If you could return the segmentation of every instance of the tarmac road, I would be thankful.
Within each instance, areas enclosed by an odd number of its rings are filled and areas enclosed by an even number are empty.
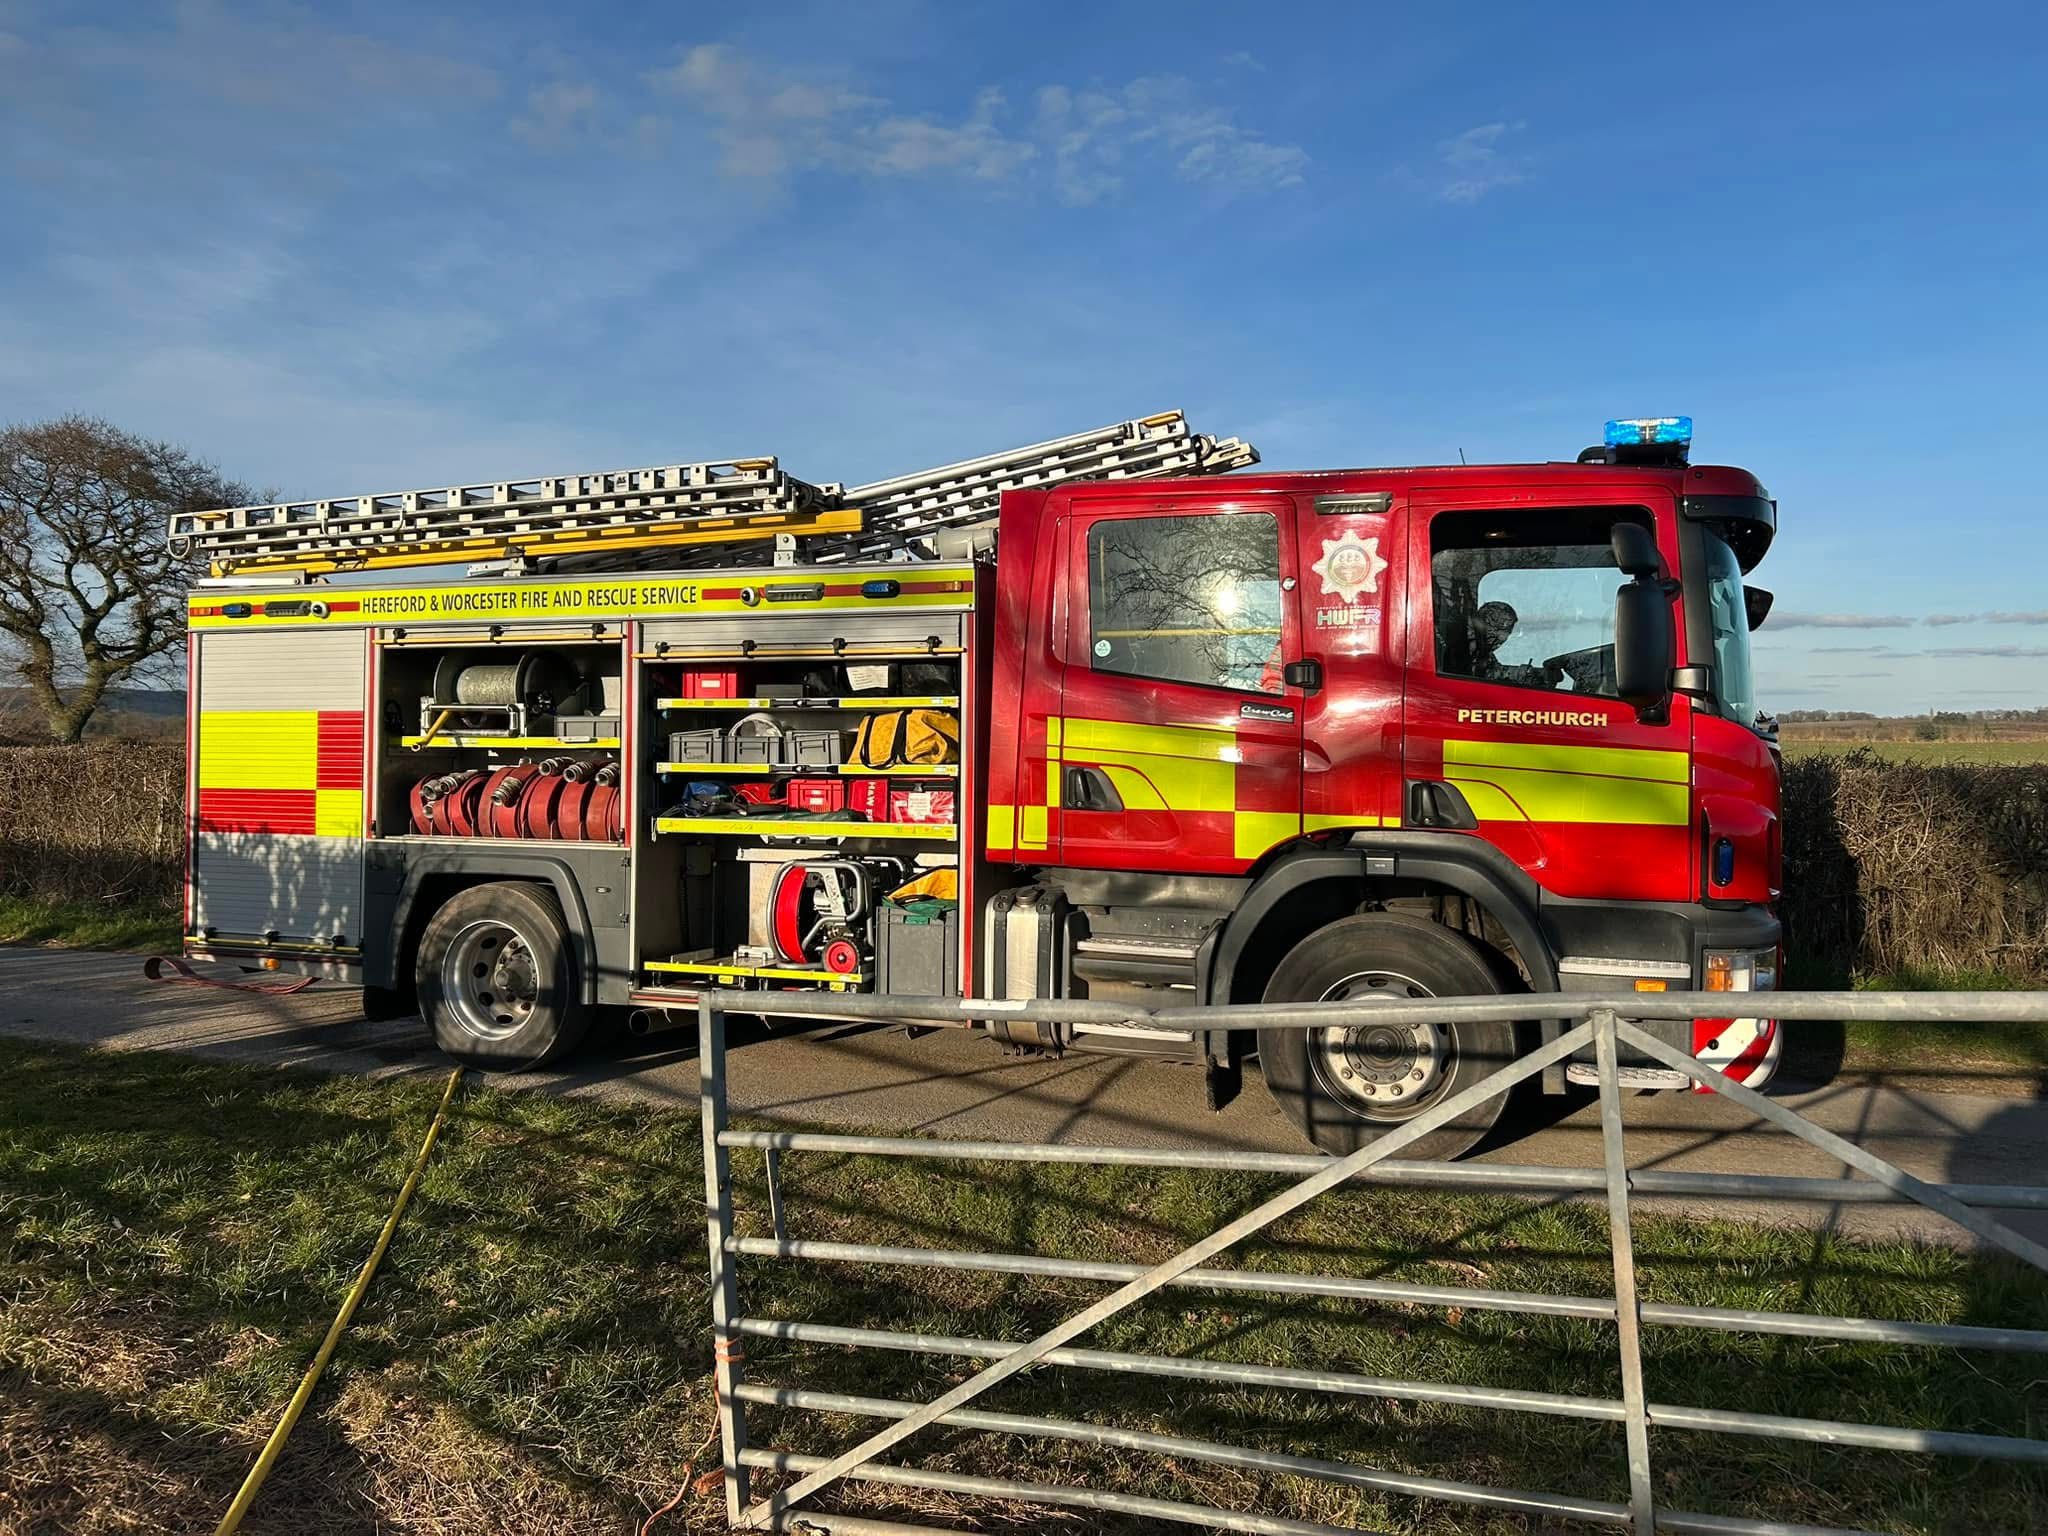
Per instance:
[[[1155,1146],[1220,1145],[1297,1152],[1304,1147],[1250,1070],[1241,1094],[1220,1113],[1204,1108],[1201,1075],[1185,1067],[1118,1057],[1008,1058],[978,1035],[943,1029],[914,1038],[883,1026],[829,1026],[769,1035],[736,1031],[729,1060],[734,1112],[816,1125],[985,1139]],[[113,1049],[158,1049],[257,1065],[394,1076],[438,1073],[446,1067],[418,1019],[367,1024],[354,990],[322,984],[295,996],[279,997],[145,980],[139,956],[0,947],[0,1033]],[[1815,1086],[1783,1085],[1772,1095],[1827,1128],[1933,1182],[2048,1183],[2048,1103],[2007,1093],[1934,1092],[1858,1077]],[[1631,1166],[1835,1177],[1849,1172],[1836,1160],[1711,1095],[1657,1094],[1635,1096],[1624,1104]],[[601,1028],[566,1069],[495,1079],[499,1085],[693,1109],[698,1087],[693,1030],[642,1040]],[[1482,1150],[1482,1161],[1597,1167],[1600,1130],[1590,1099],[1533,1101],[1511,1139]],[[1783,1207],[1744,1202],[1757,1219],[1817,1223],[1860,1234],[1908,1232],[1940,1242],[1968,1237],[1934,1214],[1905,1206]],[[2021,1232],[2048,1241],[2048,1213],[2011,1217]]]

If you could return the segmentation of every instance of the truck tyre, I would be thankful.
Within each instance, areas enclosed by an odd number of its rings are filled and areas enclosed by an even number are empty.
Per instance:
[[[1516,1055],[1514,1025],[1504,1021],[1462,1021],[1416,1027],[1356,1025],[1303,1030],[1261,1029],[1258,1056],[1273,1098],[1318,1147],[1334,1155],[1348,1155],[1506,1065]],[[1280,961],[1263,996],[1266,1003],[1499,994],[1503,987],[1478,949],[1464,937],[1426,920],[1374,912],[1342,919],[1307,936]],[[1403,1160],[1448,1160],[1473,1147],[1493,1125],[1504,1107],[1503,1094],[1474,1107],[1396,1154]]]
[[[589,1010],[582,1005],[576,954],[555,897],[544,888],[527,882],[510,881],[474,886],[459,892],[433,914],[419,942],[415,971],[420,1008],[441,1050],[456,1061],[488,1071],[523,1071],[558,1059],[574,1048],[589,1024]]]

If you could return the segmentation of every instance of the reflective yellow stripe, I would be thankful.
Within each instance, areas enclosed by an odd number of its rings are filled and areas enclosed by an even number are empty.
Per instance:
[[[1241,758],[1233,729],[1152,725],[1079,718],[1048,721],[1049,746],[1059,763],[1098,766],[1110,773],[1129,808],[1162,808],[1194,812],[1233,812],[1236,808],[1236,767]],[[1058,805],[1057,767],[1049,769],[1048,803]]]
[[[1301,828],[1301,818],[1291,812],[1237,811],[1234,817],[1234,853],[1239,859],[1255,859],[1276,845],[1297,835]]]
[[[566,581],[488,583],[456,582],[417,586],[338,588],[322,592],[327,601],[358,605],[323,617],[307,611],[230,617],[220,611],[236,595],[210,591],[191,595],[187,620],[193,629],[298,627],[347,625],[612,620],[672,615],[721,614],[752,617],[760,611],[741,594],[742,578],[734,574],[706,577],[693,572]],[[790,612],[967,607],[974,578],[972,566],[936,565],[889,573],[909,588],[892,597],[870,597],[859,592],[825,595],[786,605]],[[248,597],[251,609],[264,609],[269,601],[298,601],[303,590]],[[749,589],[775,586],[776,576],[765,570],[743,578]],[[474,558],[481,548],[466,556],[439,545],[431,563]],[[316,558],[312,561],[271,564],[269,569],[286,570],[308,563],[328,567],[335,562]],[[481,540],[497,553],[520,535]],[[855,584],[868,573],[851,567],[845,580]],[[635,524],[638,539],[653,530]],[[249,571],[263,570],[263,562],[248,562]]]
[[[1690,755],[1680,751],[1489,740],[1446,740],[1443,747],[1446,781],[1460,789],[1480,821],[1525,821],[1625,825],[1686,825],[1690,818]]]
[[[363,791],[350,789],[320,789],[315,794],[315,835],[331,837],[359,837],[363,831]]]
[[[1047,847],[1048,835],[1048,814],[1045,807],[1028,805],[1020,808],[1020,823],[1018,847],[1024,850],[1042,850]]]
[[[1062,747],[1064,756],[1079,750],[1171,756],[1233,764],[1241,761],[1234,729],[1196,726],[1164,726],[1070,717],[1061,722],[1049,722],[1049,741]]]
[[[1689,787],[1685,784],[1575,773],[1485,767],[1469,770],[1483,778],[1446,773],[1446,780],[1464,794],[1478,820],[1685,826],[1689,818]]]
[[[1101,764],[1103,772],[1108,776],[1127,810],[1169,809],[1168,803],[1151,780],[1134,767],[1113,763]]]
[[[989,851],[1008,851],[1014,848],[1016,818],[1014,806],[991,804],[987,809],[987,822],[986,845]]]
[[[318,767],[318,713],[313,711],[202,711],[199,724],[199,788],[208,789],[315,790]]]
[[[1609,776],[1683,784],[1690,782],[1689,754],[1679,751],[1498,741],[1446,740],[1443,749],[1444,764],[1470,765]]]
[[[1525,822],[1530,819],[1516,802],[1491,784],[1482,781],[1459,779],[1445,780],[1456,786],[1464,796],[1475,818],[1481,822],[1500,821]]]

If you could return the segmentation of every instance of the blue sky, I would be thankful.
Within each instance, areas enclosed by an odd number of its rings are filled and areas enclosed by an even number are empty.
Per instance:
[[[762,5],[120,4],[0,0],[0,421],[82,410],[185,443],[244,479],[299,497],[772,452],[800,475],[853,481],[1175,405],[1205,430],[1251,437],[1272,467],[1569,457],[1613,414],[1689,411],[1701,458],[1748,465],[1780,496],[1783,533],[1759,580],[1780,594],[1758,652],[1767,705],[1899,711],[2048,703],[2048,512],[2031,459],[2048,405],[2048,20],[2023,5],[1591,8],[1571,20],[1553,7]]]

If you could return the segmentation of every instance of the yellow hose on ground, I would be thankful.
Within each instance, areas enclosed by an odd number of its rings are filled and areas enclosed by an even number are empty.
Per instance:
[[[317,1351],[313,1361],[216,1530],[215,1536],[231,1536],[239,1527],[292,1432],[363,1297],[374,1274],[389,1245],[435,1145],[463,1070],[459,1068],[450,1073],[439,1105],[416,1158],[370,1254]]]

